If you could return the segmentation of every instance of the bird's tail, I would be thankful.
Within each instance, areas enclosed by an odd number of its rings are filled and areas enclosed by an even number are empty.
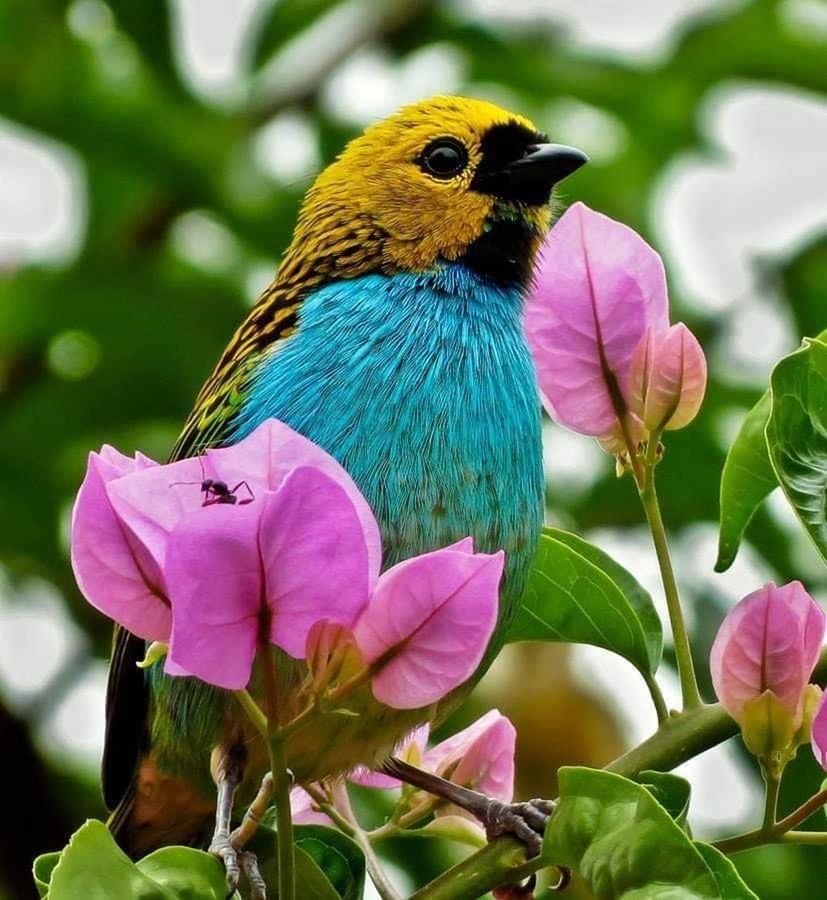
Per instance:
[[[129,831],[129,824],[131,820],[135,794],[134,780],[108,818],[106,824],[115,841],[128,853],[127,838]]]
[[[138,859],[159,848],[172,845],[199,845],[207,840],[214,813],[214,806],[204,802],[181,780],[160,775],[152,764],[145,761],[141,766],[138,773],[107,820],[107,826],[118,844],[131,858]]]

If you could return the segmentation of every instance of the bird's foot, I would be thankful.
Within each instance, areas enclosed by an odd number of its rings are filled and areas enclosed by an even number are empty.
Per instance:
[[[238,852],[232,844],[228,834],[215,834],[209,847],[208,852],[219,859],[224,866],[229,897],[234,893],[238,886],[241,871]]]
[[[244,851],[239,855],[239,860],[241,868],[244,873],[248,883],[250,900],[266,900],[267,896],[266,885],[259,868],[256,855],[251,851]]]
[[[508,804],[498,800],[487,798],[473,812],[483,825],[489,841],[509,833],[527,845],[527,854],[530,858],[540,855],[543,837],[547,823],[554,810],[555,805],[552,801],[540,799]]]
[[[552,801],[539,799],[516,803],[505,803],[425,771],[397,758],[391,758],[381,767],[384,773],[460,807],[475,816],[484,827],[488,838],[493,839],[506,834],[513,835],[525,844],[529,858],[537,856],[541,852],[543,836],[548,821],[554,810],[555,805]]]
[[[228,897],[232,896],[238,887],[241,873],[245,875],[249,888],[249,900],[266,900],[267,895],[265,882],[261,874],[256,855],[251,851],[243,851],[235,847],[230,837],[225,835],[217,835],[213,839],[208,852],[217,857],[222,863],[225,869]]]

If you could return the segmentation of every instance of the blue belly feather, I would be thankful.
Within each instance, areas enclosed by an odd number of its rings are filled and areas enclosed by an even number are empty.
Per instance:
[[[539,400],[533,363],[523,335],[521,291],[491,285],[460,264],[447,264],[429,273],[364,276],[327,285],[304,298],[297,332],[276,347],[258,367],[236,421],[235,441],[245,436],[268,417],[280,419],[334,455],[350,473],[370,503],[382,529],[386,565],[472,535],[478,550],[505,549],[508,555],[504,619],[520,592],[542,522],[543,482]]]
[[[230,440],[239,440],[267,418],[279,418],[330,452],[352,475],[374,510],[383,534],[385,566],[473,535],[478,551],[506,550],[507,556],[498,627],[477,674],[481,674],[499,650],[523,587],[541,527],[544,489],[540,431],[540,407],[533,364],[523,336],[520,291],[496,288],[455,263],[428,274],[372,275],[331,284],[304,299],[297,331],[272,350],[255,372]],[[152,747],[163,771],[198,779],[205,796],[211,792],[208,750],[220,740],[224,709],[220,691],[190,679],[168,678],[157,665],[149,671],[153,700]],[[355,756],[343,766],[363,758],[367,734],[374,754],[384,751],[417,721],[398,713],[379,729],[362,725],[346,741]],[[339,728],[354,727],[348,718]]]

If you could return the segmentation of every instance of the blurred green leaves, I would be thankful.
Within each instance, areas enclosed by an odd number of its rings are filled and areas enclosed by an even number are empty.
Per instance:
[[[827,561],[827,512],[825,505],[827,494],[827,345],[819,339],[807,340],[802,348],[781,361],[774,370],[771,382],[772,406],[766,432],[770,455],[778,480],[797,515],[823,558]]]
[[[744,532],[756,510],[772,490],[780,484],[792,506],[822,556],[827,560],[827,522],[825,518],[825,497],[827,490],[827,353],[826,331],[814,339],[806,339],[800,349],[782,359],[773,370],[770,388],[746,416],[726,458],[721,483],[719,549],[716,571],[725,571],[733,562]]]
[[[777,481],[769,456],[765,435],[765,431],[771,408],[771,399],[768,391],[747,414],[727,455],[721,479],[719,548],[715,571],[725,571],[735,559],[743,534],[753,515],[762,502],[777,486]]]

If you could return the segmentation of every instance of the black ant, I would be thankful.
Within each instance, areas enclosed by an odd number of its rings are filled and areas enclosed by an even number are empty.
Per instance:
[[[218,479],[206,478],[202,457],[198,457],[201,468],[202,478],[200,489],[204,496],[203,507],[219,504],[244,505],[253,501],[254,495],[247,481],[241,481],[232,488],[228,487],[227,483]],[[243,486],[251,496],[241,499],[236,496],[236,492]],[[169,486],[193,484],[198,484],[198,482],[176,482]]]

